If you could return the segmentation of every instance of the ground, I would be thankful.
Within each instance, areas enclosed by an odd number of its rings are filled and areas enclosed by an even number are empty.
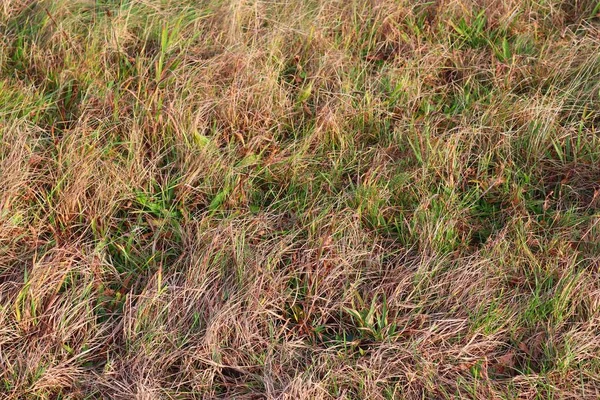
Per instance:
[[[594,399],[600,396],[600,4],[597,0],[3,0],[0,5],[0,394],[6,399],[463,399]]]

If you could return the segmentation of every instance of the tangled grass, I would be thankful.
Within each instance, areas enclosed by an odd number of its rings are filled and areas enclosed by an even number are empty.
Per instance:
[[[595,0],[132,0],[3,0],[0,5],[0,392],[5,399],[181,399],[204,398],[269,399],[594,399],[600,397],[600,4]]]

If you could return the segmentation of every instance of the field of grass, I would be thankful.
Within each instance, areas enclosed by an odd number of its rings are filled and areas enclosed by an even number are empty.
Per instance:
[[[0,399],[599,399],[600,395],[600,3],[595,0],[0,0]]]

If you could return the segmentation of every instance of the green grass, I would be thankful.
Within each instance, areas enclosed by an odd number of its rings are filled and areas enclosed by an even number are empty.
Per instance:
[[[0,8],[0,392],[8,399],[172,398],[435,399],[598,398],[600,375],[597,359],[600,341],[596,327],[600,306],[597,268],[600,254],[600,72],[598,3],[594,0],[494,1],[235,1],[113,0],[33,1],[5,0]]]

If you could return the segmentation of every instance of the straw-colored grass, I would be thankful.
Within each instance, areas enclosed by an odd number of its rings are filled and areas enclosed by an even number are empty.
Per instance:
[[[0,398],[5,399],[567,399],[600,398],[600,3],[594,0],[1,0],[0,5]]]

